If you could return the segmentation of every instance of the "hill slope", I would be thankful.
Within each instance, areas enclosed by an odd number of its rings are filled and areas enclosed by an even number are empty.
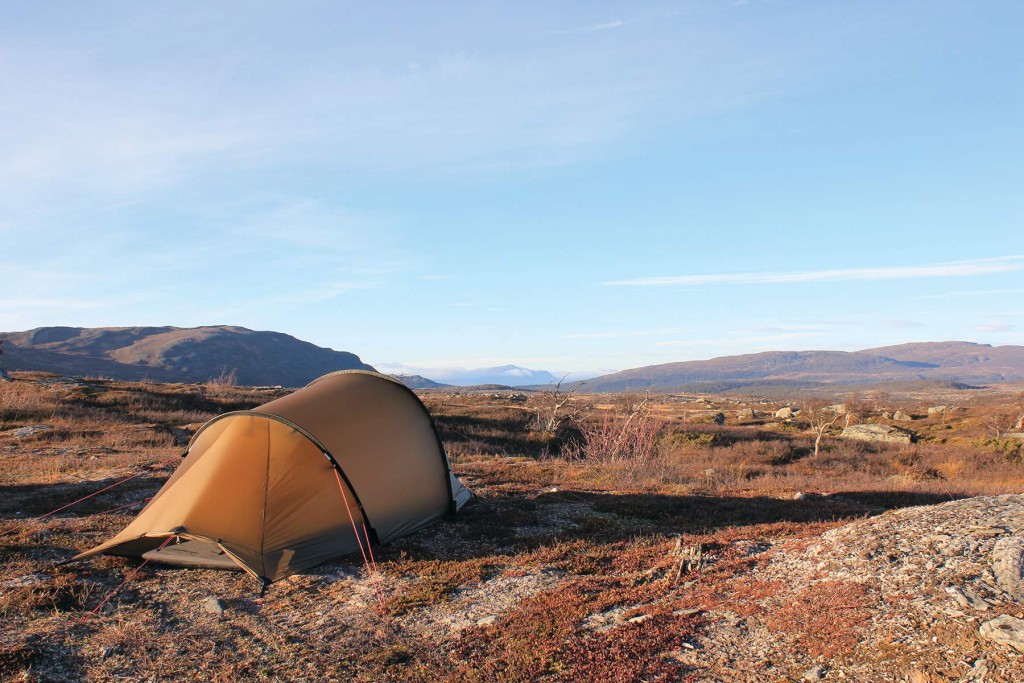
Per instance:
[[[8,370],[42,370],[71,375],[88,375],[130,380],[146,379],[183,382],[201,382],[233,373],[238,384],[300,386],[326,373],[346,369],[374,370],[353,354],[320,347],[282,333],[257,331],[235,326],[207,326],[194,328],[155,327],[93,328],[61,327],[44,327],[22,332],[0,333],[0,337],[6,339],[4,361]]]
[[[1024,346],[993,346],[966,342],[926,342],[848,352],[832,351],[768,352],[664,364],[631,369],[591,379],[584,383],[588,391],[658,390],[696,389],[702,386],[731,387],[759,384],[787,384],[864,383],[899,381],[950,381],[980,383],[1024,382]]]

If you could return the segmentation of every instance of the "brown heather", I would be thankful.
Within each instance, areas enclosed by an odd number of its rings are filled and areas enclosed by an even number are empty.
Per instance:
[[[139,563],[117,558],[53,566],[120,529],[139,507],[96,514],[146,500],[160,487],[194,429],[220,412],[254,407],[279,395],[279,389],[236,387],[229,376],[205,386],[75,380],[22,372],[0,392],[0,613],[0,679],[41,681],[88,680],[582,681],[793,680],[816,661],[835,668],[866,662],[891,678],[909,673],[864,639],[869,618],[884,606],[871,576],[859,581],[823,576],[799,587],[760,571],[775,557],[800,555],[828,531],[889,510],[974,496],[1024,491],[1021,443],[990,426],[1015,406],[1016,397],[989,393],[953,413],[927,415],[926,407],[949,397],[884,397],[859,419],[884,422],[881,413],[899,408],[913,414],[918,443],[905,446],[839,440],[838,425],[826,431],[814,457],[814,434],[799,421],[736,417],[746,407],[770,416],[778,405],[718,398],[572,396],[552,421],[551,394],[531,393],[525,403],[508,393],[424,392],[458,476],[478,497],[460,516],[378,550],[376,557],[385,596],[383,612],[360,560],[347,557],[274,585],[261,602],[252,580],[239,573],[146,566],[93,619],[79,621]],[[743,660],[745,628],[772,632],[771,657]],[[139,471],[144,475],[46,520],[29,519]],[[204,612],[202,601],[213,595],[227,607],[223,617]],[[47,425],[29,436],[15,436],[15,429]]]

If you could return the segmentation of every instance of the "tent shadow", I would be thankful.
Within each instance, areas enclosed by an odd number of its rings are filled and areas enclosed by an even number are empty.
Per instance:
[[[857,491],[828,496],[810,495],[800,500],[783,499],[766,496],[715,496],[584,492],[566,490],[538,494],[510,494],[479,499],[465,508],[456,519],[443,522],[381,549],[383,559],[467,559],[527,552],[544,545],[578,541],[606,544],[629,541],[642,536],[710,533],[728,527],[752,527],[782,523],[804,524],[851,521],[902,507],[935,504],[966,497],[962,494],[945,495],[926,493],[879,491]]]
[[[122,476],[69,484],[29,484],[0,486],[0,519],[13,521],[29,519],[44,514],[78,499],[98,491],[122,479]],[[111,508],[144,499],[153,494],[166,482],[168,473],[154,472],[152,476],[139,477],[101,494],[83,501],[59,513],[58,516],[71,515],[80,517],[102,512]]]

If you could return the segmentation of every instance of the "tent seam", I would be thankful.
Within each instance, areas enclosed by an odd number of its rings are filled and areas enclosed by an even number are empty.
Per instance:
[[[262,562],[263,572],[263,576],[265,579],[268,575],[266,563],[265,546],[266,526],[267,508],[269,496],[269,481],[270,461],[271,445],[270,441],[271,437],[269,422],[267,425],[267,437],[266,462],[264,500],[262,511],[261,528],[260,557]]]

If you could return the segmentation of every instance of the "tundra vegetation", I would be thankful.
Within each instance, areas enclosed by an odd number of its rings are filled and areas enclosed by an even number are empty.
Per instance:
[[[821,671],[873,665],[872,675],[907,676],[930,657],[908,651],[896,635],[881,644],[864,636],[879,609],[906,610],[875,583],[824,574],[797,586],[757,573],[772,554],[798,554],[833,529],[899,508],[984,495],[1024,492],[1024,443],[1020,435],[1021,396],[1000,390],[848,395],[816,399],[639,394],[434,390],[420,393],[435,419],[455,472],[477,497],[459,516],[377,550],[375,581],[358,558],[343,558],[272,586],[263,600],[246,574],[165,567],[114,557],[64,565],[56,564],[120,530],[164,482],[190,436],[203,422],[225,411],[253,408],[283,393],[280,388],[236,386],[233,376],[191,385],[62,378],[42,373],[17,373],[0,390],[0,678],[16,680],[245,680],[480,681],[572,680],[796,680],[815,665]],[[841,431],[855,423],[896,425],[915,434],[910,444],[842,439]],[[761,657],[751,635],[730,644],[721,625],[774,634]],[[140,476],[55,515],[34,518],[131,475]],[[984,648],[964,630],[950,648]],[[948,636],[922,623],[917,640]],[[1023,610],[994,601],[992,614]],[[95,608],[130,574],[130,578],[100,610]],[[784,405],[794,409],[790,418],[774,417]],[[897,409],[912,419],[893,422]]]

